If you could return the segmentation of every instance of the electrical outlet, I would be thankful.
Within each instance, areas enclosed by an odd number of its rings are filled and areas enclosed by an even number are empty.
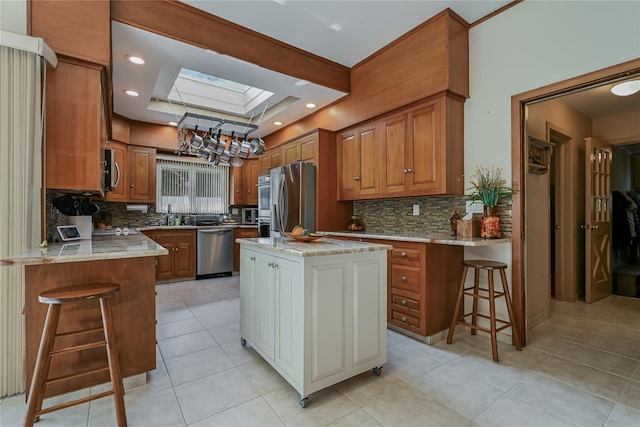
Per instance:
[[[483,213],[483,204],[480,202],[466,201],[466,212],[469,213]]]
[[[413,215],[415,216],[419,215],[419,210],[420,212],[419,205],[420,204],[414,204],[413,207]]]

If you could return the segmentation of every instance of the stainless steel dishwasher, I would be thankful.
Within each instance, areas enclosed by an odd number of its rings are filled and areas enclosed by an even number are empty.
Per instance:
[[[223,276],[231,276],[233,269],[233,229],[216,226],[208,226],[216,222],[208,219],[206,221],[201,218],[194,218],[194,224],[197,225],[207,222],[207,226],[197,229],[197,254],[196,279],[200,279]]]

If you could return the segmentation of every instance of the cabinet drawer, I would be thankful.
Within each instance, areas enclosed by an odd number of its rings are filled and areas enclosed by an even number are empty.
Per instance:
[[[259,234],[257,230],[256,230],[250,229],[252,230],[239,230],[237,233],[237,237],[240,238],[252,238],[259,237]]]
[[[402,312],[392,309],[392,319],[403,324],[416,328],[420,328],[420,318],[412,316]]]
[[[397,288],[413,292],[417,294],[421,294],[420,277],[420,268],[412,266],[401,265],[391,263],[391,288]]]
[[[392,294],[392,304],[412,310],[420,312],[420,301],[412,299],[393,293]]]
[[[392,260],[401,260],[416,261],[420,261],[420,255],[421,251],[418,249],[394,246],[394,248],[390,251]]]

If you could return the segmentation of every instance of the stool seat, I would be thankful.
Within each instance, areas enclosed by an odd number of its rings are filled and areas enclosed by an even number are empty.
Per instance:
[[[501,262],[486,260],[463,260],[463,266],[467,267],[480,269],[487,270],[499,270],[507,268],[507,264]]]
[[[86,284],[69,286],[45,291],[39,294],[38,301],[44,304],[61,304],[70,303],[82,300],[99,299],[108,297],[113,295],[119,291],[119,286],[109,283],[100,283],[96,284]]]
[[[38,297],[39,302],[48,305],[45,321],[28,397],[27,404],[23,426],[33,426],[40,416],[51,412],[88,402],[100,398],[113,395],[115,404],[117,423],[119,427],[126,427],[127,423],[123,397],[124,391],[116,346],[116,339],[112,321],[111,309],[109,298],[120,291],[120,287],[113,283],[91,283],[62,287],[48,290],[40,293]],[[109,371],[112,389],[104,392],[42,409],[42,405],[47,385],[63,380],[80,377],[89,374],[93,374],[105,370]],[[49,374],[52,358],[68,353],[88,350],[103,346],[106,350],[108,366],[101,368],[92,367],[84,372],[74,373],[55,378],[50,378]],[[89,300],[99,300],[102,327],[86,329],[58,334],[57,330],[61,312],[61,305],[75,303]],[[69,337],[99,331],[103,331],[104,339],[93,342],[72,345],[54,350],[56,338],[62,336]]]
[[[497,332],[506,328],[511,327],[514,338],[514,342],[517,350],[521,350],[521,346],[518,332],[513,320],[513,313],[505,271],[508,264],[489,260],[465,260],[462,262],[463,270],[457,300],[447,338],[447,343],[451,345],[456,325],[462,325],[471,329],[471,334],[475,335],[477,330],[489,333],[492,341],[492,354],[494,362],[498,363]],[[509,319],[503,320],[496,318],[495,299],[500,297],[504,297]],[[480,299],[489,301],[489,316],[478,313],[478,303]],[[480,288],[479,283],[479,270],[487,270],[488,288]],[[502,284],[502,291],[495,291],[493,274],[495,270],[499,271]],[[472,287],[465,288],[466,277],[469,268],[474,269],[474,283]],[[464,313],[464,296],[469,296],[473,298],[472,310],[468,313]],[[486,328],[478,325],[478,317],[489,320],[490,328]],[[471,316],[471,323],[466,320],[467,316]],[[497,327],[497,321],[502,325]]]

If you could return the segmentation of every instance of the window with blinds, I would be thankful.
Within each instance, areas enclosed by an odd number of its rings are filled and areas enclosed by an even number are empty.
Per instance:
[[[210,164],[193,159],[180,157],[162,156],[158,155],[157,160],[157,166],[156,213],[166,213],[170,203],[172,213],[199,214],[226,213],[228,209],[229,199],[229,165],[214,166]]]

